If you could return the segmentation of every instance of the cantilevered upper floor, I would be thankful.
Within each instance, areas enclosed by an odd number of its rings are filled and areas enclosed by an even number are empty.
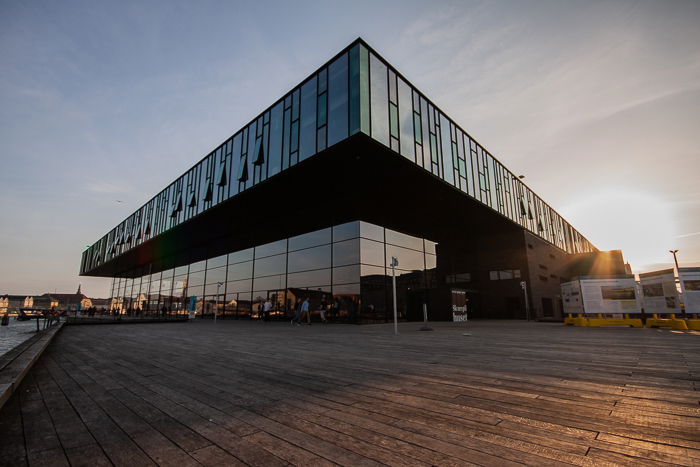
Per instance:
[[[122,255],[137,249],[183,224],[190,223],[213,208],[241,195],[248,190],[314,157],[334,157],[333,147],[359,134],[364,134],[458,191],[568,253],[588,252],[596,249],[584,237],[473,138],[419,91],[361,39],[357,39],[292,90],[213,150],[200,161],[83,252],[80,268],[81,275],[115,275],[115,268],[105,267]]]

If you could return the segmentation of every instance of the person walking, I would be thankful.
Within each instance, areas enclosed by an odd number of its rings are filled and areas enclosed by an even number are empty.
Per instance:
[[[272,307],[273,307],[270,299],[269,298],[264,302],[263,307],[263,321],[266,322],[269,320],[270,316],[270,312],[272,311]]]
[[[309,307],[309,298],[305,297],[304,301],[303,301],[301,306],[301,310],[302,316],[305,312],[307,316],[307,325],[311,325],[311,317]]]
[[[291,322],[291,324],[301,325],[301,314],[302,302],[301,298],[297,298],[296,304],[294,308],[294,313],[295,315]]]
[[[328,303],[325,297],[326,296],[323,296],[321,301],[320,310],[320,316],[322,323],[326,324],[327,322],[325,315],[328,308]]]

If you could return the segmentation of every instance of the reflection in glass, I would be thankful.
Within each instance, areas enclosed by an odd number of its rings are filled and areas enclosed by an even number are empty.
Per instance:
[[[191,286],[195,286],[204,284],[205,275],[205,271],[200,271],[196,272],[192,272],[189,274],[188,281],[188,285]]]
[[[207,269],[215,268],[218,267],[222,266],[226,266],[227,262],[227,255],[223,255],[218,257],[208,259],[206,265]]]
[[[221,282],[226,282],[226,267],[219,267],[217,268],[208,269],[206,273],[206,283],[209,284]]]
[[[333,268],[332,277],[332,283],[335,284],[352,283],[360,281],[360,265],[356,264],[356,265],[337,267]]]
[[[255,247],[255,258],[258,258],[284,253],[287,251],[287,240],[285,239],[259,246]]]
[[[331,266],[331,245],[323,245],[325,246],[316,247],[289,253],[288,258],[288,271],[292,272],[323,268],[327,268]]]
[[[333,244],[333,266],[339,266],[351,264],[355,264],[360,262],[360,240],[356,238],[339,242]]]
[[[248,249],[239,251],[231,253],[229,253],[228,258],[228,264],[232,264],[240,262],[252,260],[253,258],[253,247]]]
[[[404,247],[413,249],[423,252],[423,239],[415,237],[402,233],[388,229],[385,229],[386,243]]]
[[[253,273],[253,261],[248,261],[246,262],[233,264],[228,266],[228,273],[227,280],[229,281],[242,279],[246,279],[252,277]]]
[[[335,144],[348,136],[348,61],[347,54],[344,54],[335,61],[329,67],[329,81],[328,86],[329,100],[328,142],[328,146]]]
[[[289,238],[289,251],[292,251],[330,243],[331,241],[331,228],[328,228]]]
[[[226,288],[227,293],[242,292],[250,292],[252,289],[252,279],[245,279],[247,280],[229,281]]]
[[[316,152],[316,100],[317,94],[316,85],[316,76],[301,86],[301,127],[299,141],[299,161],[304,160]]]
[[[325,286],[331,283],[331,268],[327,269],[317,270],[297,273],[292,273],[288,275],[287,286],[300,288],[305,287],[316,287]]]
[[[284,274],[286,271],[286,254],[279,255],[276,255],[255,260],[254,275],[256,277],[266,276],[276,274]]]
[[[424,270],[424,256],[423,252],[386,244],[386,260],[387,268],[390,264],[392,256],[398,259],[399,263],[398,267],[402,269],[411,271],[416,270]]]
[[[347,223],[333,227],[333,241],[336,242],[353,238],[360,237],[360,223],[357,221]]]
[[[374,54],[370,54],[370,81],[371,91],[370,95],[371,101],[371,121],[372,137],[389,147],[389,126],[388,103],[387,74],[387,68]]]
[[[437,262],[436,255],[427,254],[426,252],[425,257],[426,269],[431,269],[436,268],[437,264]]]
[[[384,251],[384,244],[382,243],[362,238],[360,241],[361,263],[368,264],[384,267],[384,260],[385,256]]]
[[[376,225],[365,222],[360,222],[360,235],[364,238],[375,240],[383,242],[384,240],[384,228]]]
[[[270,276],[258,278],[255,278],[253,282],[253,288],[258,291],[263,290],[275,290],[284,289],[286,285],[285,275],[273,275],[275,276]]]

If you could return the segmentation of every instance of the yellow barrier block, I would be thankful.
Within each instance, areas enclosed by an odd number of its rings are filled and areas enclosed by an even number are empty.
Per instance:
[[[700,319],[688,319],[687,321],[687,325],[688,329],[693,330],[700,330]]]
[[[613,326],[629,326],[637,328],[642,328],[643,326],[641,319],[631,318],[589,318],[587,325],[590,327]]]
[[[677,319],[668,319],[648,318],[646,322],[646,327],[649,328],[666,327],[670,327],[676,330],[688,330],[688,326],[685,320]]]

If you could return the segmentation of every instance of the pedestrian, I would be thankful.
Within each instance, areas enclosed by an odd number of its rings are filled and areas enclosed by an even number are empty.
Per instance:
[[[328,307],[328,303],[324,295],[322,298],[320,308],[320,317],[323,324],[327,323],[325,316]]]
[[[269,320],[271,309],[272,311],[272,305],[271,301],[268,297],[267,299],[263,305],[263,321],[266,322]]]
[[[307,295],[302,303],[301,309],[302,315],[306,312],[307,320],[307,325],[311,325],[311,316],[309,306],[309,299]]]
[[[291,324],[301,325],[301,314],[302,302],[301,298],[298,298],[294,307],[294,317],[291,322]]]

